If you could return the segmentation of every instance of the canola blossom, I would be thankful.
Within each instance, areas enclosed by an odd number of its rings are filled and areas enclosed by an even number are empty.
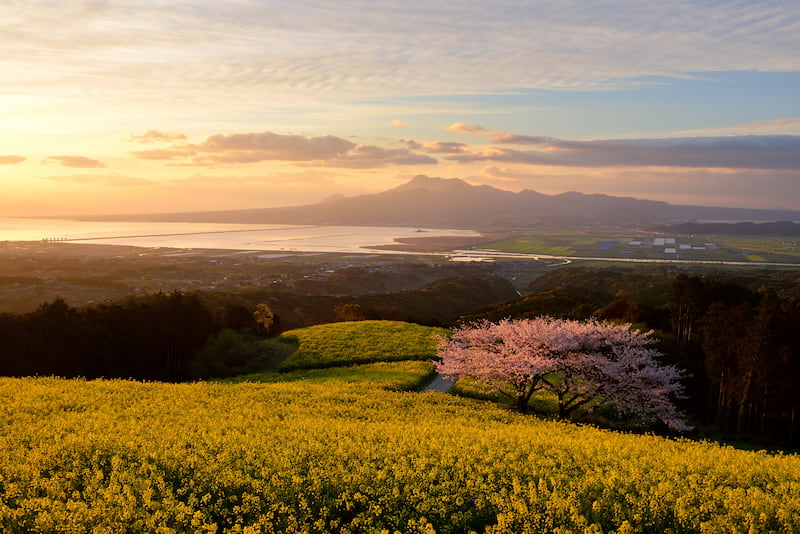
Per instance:
[[[4,379],[0,386],[0,529],[4,532],[91,532],[390,533],[673,532],[743,533],[800,532],[800,458],[645,435],[631,435],[533,418],[497,406],[435,393],[403,393],[377,389],[362,383],[210,383],[172,384],[42,378]]]

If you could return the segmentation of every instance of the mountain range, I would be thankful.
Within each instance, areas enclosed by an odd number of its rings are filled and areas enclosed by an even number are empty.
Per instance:
[[[544,225],[599,224],[603,225],[642,224],[703,220],[720,221],[800,221],[800,212],[793,211],[674,205],[659,201],[573,192],[551,195],[525,190],[515,193],[486,185],[474,186],[460,179],[445,179],[418,175],[407,183],[380,193],[346,197],[337,195],[315,204],[288,207],[202,212],[86,217],[82,219],[177,222],[340,225],[372,226],[483,227],[527,227]]]

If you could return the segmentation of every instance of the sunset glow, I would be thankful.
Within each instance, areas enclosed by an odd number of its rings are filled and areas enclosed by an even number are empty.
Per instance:
[[[388,190],[418,174],[454,178],[514,191],[607,193],[683,204],[800,209],[800,3],[759,1],[650,3],[631,0],[591,1],[412,2],[349,0],[338,2],[203,2],[36,0],[4,7],[0,63],[0,215],[13,216],[170,212],[254,208],[315,203],[334,194],[354,195]]]

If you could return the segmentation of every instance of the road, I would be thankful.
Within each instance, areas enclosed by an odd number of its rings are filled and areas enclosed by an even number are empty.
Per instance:
[[[453,250],[454,255],[478,258],[497,259],[507,258],[512,259],[527,259],[538,260],[542,259],[553,260],[560,260],[566,263],[577,261],[598,261],[618,263],[680,264],[714,265],[735,266],[785,267],[800,268],[800,263],[759,262],[741,261],[701,260],[670,259],[611,258],[603,257],[564,256],[524,253],[512,253],[489,249],[473,249],[469,250]]]

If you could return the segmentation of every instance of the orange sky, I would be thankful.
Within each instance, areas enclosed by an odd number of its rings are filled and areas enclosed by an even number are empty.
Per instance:
[[[390,189],[417,174],[463,179],[515,191],[527,188],[547,193],[575,190],[706,205],[800,208],[800,4],[698,2],[656,5],[628,0],[597,3],[590,0],[440,3],[345,0],[327,5],[246,0],[239,2],[50,2],[37,0],[4,8],[0,84],[0,216],[164,212],[263,207],[316,202],[333,194],[353,195]]]

